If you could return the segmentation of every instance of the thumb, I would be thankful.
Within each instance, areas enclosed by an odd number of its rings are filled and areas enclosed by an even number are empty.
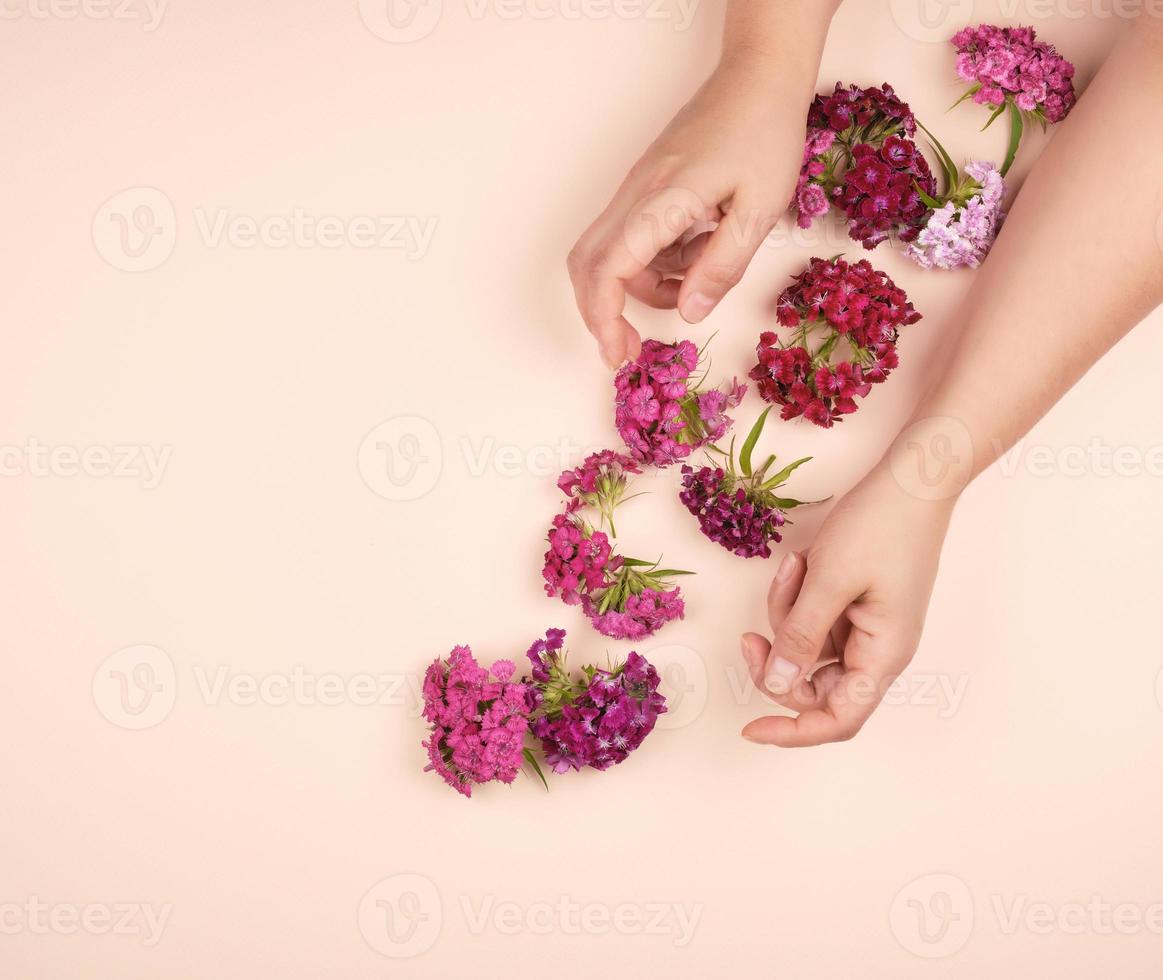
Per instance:
[[[678,304],[680,314],[689,323],[700,323],[740,280],[759,247],[778,220],[780,214],[741,198],[724,216],[708,240],[702,254],[689,271],[682,284]]]
[[[796,556],[796,565],[788,575],[787,581],[794,582],[799,575],[804,575],[798,592],[785,615],[787,597],[778,575],[769,597],[769,611],[774,632],[773,642],[766,661],[764,674],[766,687],[777,695],[788,692],[819,660],[831,628],[855,597],[835,579],[819,572],[813,573],[801,556]]]

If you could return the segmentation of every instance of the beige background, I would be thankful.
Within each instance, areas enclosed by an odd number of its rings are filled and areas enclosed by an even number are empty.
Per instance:
[[[688,617],[641,648],[663,665],[674,711],[638,756],[615,770],[487,789],[465,802],[424,773],[414,681],[428,659],[466,641],[485,659],[519,654],[545,625],[570,628],[578,660],[626,651],[585,630],[579,614],[541,596],[537,576],[559,468],[611,439],[610,381],[573,310],[563,256],[642,148],[714,63],[721,7],[654,0],[647,9],[576,0],[434,2],[394,34],[384,4],[177,0],[152,12],[142,0],[9,0],[2,21],[4,188],[0,414],[3,631],[0,975],[15,978],[674,976],[802,977],[1157,976],[1163,958],[1160,818],[1161,656],[1156,634],[1163,467],[1154,366],[1163,352],[1157,315],[1097,366],[1008,460],[968,491],[952,526],[922,648],[909,675],[855,742],[808,751],[763,750],[737,736],[764,708],[740,672],[738,633],[764,625],[763,597],[775,563],[740,562],[703,540],[673,496],[673,475],[642,482],[655,493],[624,508],[624,549],[699,570],[688,586]],[[1122,24],[1107,2],[932,4],[849,0],[835,23],[821,78],[893,83],[958,157],[1000,157],[1005,136],[972,107],[942,114],[958,91],[945,38],[966,19],[1033,23],[1091,78]],[[816,455],[793,484],[803,497],[844,492],[877,456],[906,414],[937,348],[949,342],[972,274],[925,274],[882,247],[872,258],[908,289],[926,318],[906,333],[901,371],[837,431],[780,423],[764,439],[779,456]],[[699,329],[635,308],[631,317],[655,336],[717,337],[715,373],[744,372],[777,290],[811,253],[855,252],[833,227],[793,239],[783,226],[728,301]],[[279,248],[280,220],[298,213],[318,226]],[[788,543],[806,545],[825,509],[799,517]],[[1045,138],[1034,135],[1015,172],[1024,176]],[[1037,357],[1013,323],[1014,356]]]

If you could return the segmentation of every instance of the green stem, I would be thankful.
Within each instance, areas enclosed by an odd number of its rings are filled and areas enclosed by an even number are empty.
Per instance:
[[[1005,177],[1014,162],[1023,133],[1023,122],[1021,112],[1012,101],[1009,105],[1010,117],[1010,130],[1009,143],[1005,159],[1000,170],[1001,176]]]

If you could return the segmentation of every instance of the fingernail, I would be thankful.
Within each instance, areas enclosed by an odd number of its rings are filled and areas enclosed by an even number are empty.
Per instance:
[[[782,560],[777,570],[776,579],[779,582],[785,582],[791,577],[795,570],[797,557],[795,552],[789,552]]]
[[[755,744],[760,744],[758,739],[750,735],[745,732],[740,733],[744,739]]]
[[[700,323],[711,311],[715,305],[715,301],[710,297],[702,293],[693,293],[684,302],[680,310],[681,316],[689,323]]]
[[[610,370],[617,370],[624,361],[624,360],[611,355],[612,354],[605,349],[601,349],[601,357],[603,361]]]
[[[782,657],[776,656],[769,666],[764,681],[765,685],[773,694],[784,694],[791,690],[792,684],[799,672],[799,668],[792,662]]]

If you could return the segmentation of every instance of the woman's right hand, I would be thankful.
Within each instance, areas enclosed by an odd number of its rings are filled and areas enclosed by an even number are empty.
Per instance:
[[[788,207],[801,166],[806,114],[815,82],[814,67],[792,65],[769,54],[747,51],[730,54],[632,169],[612,201],[584,233],[569,254],[568,265],[578,308],[611,370],[639,353],[641,338],[623,314],[627,293],[655,308],[676,308],[688,323],[701,322],[741,278],[754,254]]]

